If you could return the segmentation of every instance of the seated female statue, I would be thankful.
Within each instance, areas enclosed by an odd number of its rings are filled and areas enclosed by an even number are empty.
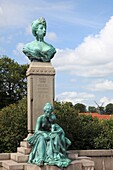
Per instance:
[[[53,112],[53,107],[50,103],[46,103],[44,107],[44,114],[40,116],[37,120],[36,127],[34,134],[28,138],[28,142],[32,147],[31,153],[30,153],[28,162],[31,163],[38,164],[36,165],[42,166],[47,164],[48,165],[55,165],[59,167],[66,167],[70,164],[71,160],[67,158],[66,151],[66,150],[71,143],[69,139],[65,137],[65,134],[63,130],[59,125],[55,123],[56,121],[56,117]]]

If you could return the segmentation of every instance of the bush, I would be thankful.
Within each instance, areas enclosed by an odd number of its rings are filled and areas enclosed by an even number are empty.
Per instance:
[[[75,127],[77,126],[77,121],[78,117],[76,116],[78,116],[77,112],[74,107],[70,102],[63,103],[57,102],[54,103],[55,109],[55,113],[57,117],[57,122],[64,130],[67,138],[68,137],[71,141],[72,143],[71,148],[74,148],[75,144],[76,135],[76,131]]]
[[[99,135],[100,136],[97,136],[94,140],[94,145],[96,149],[109,149],[113,148],[113,120],[112,119],[110,120],[104,120],[101,122],[100,123],[102,127],[101,131]]]
[[[12,104],[7,107],[2,109],[0,112],[0,135],[1,133],[0,142],[0,152],[15,152],[21,141],[26,137],[27,133],[27,117],[26,102],[26,98],[18,102],[18,104]]]
[[[77,114],[77,112],[73,106],[74,105],[70,105],[70,103],[60,103],[56,102],[55,105],[55,112],[57,116],[58,120],[58,124],[63,128],[65,132],[67,137],[71,140],[72,144],[70,148],[68,149],[106,149],[113,148],[113,120],[109,120],[101,121],[100,120],[96,118],[92,118],[92,116],[80,115]]]
[[[66,136],[67,137],[71,140],[72,144],[69,149],[77,149],[75,150],[82,149],[109,149],[113,148],[113,120],[105,120],[101,121],[96,118],[92,118],[91,116],[82,115],[78,115],[77,111],[74,107],[71,102],[62,103],[58,102],[54,102],[55,109],[55,113],[57,117],[57,123],[64,129]],[[16,152],[16,150],[20,143],[27,135],[27,111],[26,98],[18,102],[18,104],[13,104],[5,108],[0,111],[0,132],[1,136],[0,141],[0,152]]]

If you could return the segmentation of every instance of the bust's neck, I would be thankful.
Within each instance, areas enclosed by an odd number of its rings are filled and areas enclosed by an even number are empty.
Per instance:
[[[42,42],[44,42],[44,38],[42,37],[36,37],[36,40]]]

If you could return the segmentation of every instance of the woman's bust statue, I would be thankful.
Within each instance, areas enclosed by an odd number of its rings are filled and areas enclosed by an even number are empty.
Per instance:
[[[32,26],[32,32],[36,39],[36,40],[29,43],[25,45],[23,49],[23,53],[32,61],[34,61],[39,62],[37,61],[44,62],[50,62],[50,61],[54,56],[54,55],[56,52],[55,48],[51,45],[44,41],[44,37],[46,34],[46,22],[44,18],[40,18],[40,19],[33,21]]]

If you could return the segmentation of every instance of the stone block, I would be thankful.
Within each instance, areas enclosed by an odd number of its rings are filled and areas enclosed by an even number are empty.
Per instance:
[[[81,160],[82,164],[83,170],[94,170],[94,161],[86,160],[87,159],[83,159]]]
[[[40,167],[36,165],[30,164],[28,164],[24,166],[24,170],[61,170],[61,168],[60,168],[56,166],[52,166],[46,165],[42,167]],[[84,164],[80,161],[75,161],[77,160],[71,162],[71,164],[67,167],[62,169],[64,170],[84,170],[82,168],[84,167],[82,165]]]
[[[8,170],[6,168],[2,167],[0,167],[0,170]]]
[[[17,152],[22,153],[26,155],[28,155],[30,153],[31,149],[32,148],[19,147],[17,148]]]
[[[6,160],[10,159],[10,153],[0,153],[0,160]]]
[[[70,153],[72,152],[68,153],[68,158],[72,160],[74,160],[78,158],[78,154],[74,153]]]
[[[111,156],[112,155],[113,157],[113,150],[112,149],[106,150],[102,149],[104,150],[79,150],[77,151],[76,149],[75,153],[78,153],[79,156],[84,156],[85,155],[86,156],[93,157],[97,156],[96,157]]]
[[[36,165],[30,164],[28,164],[24,166],[24,170],[46,170],[46,169],[45,165],[44,167],[40,167]]]
[[[21,147],[30,148],[31,148],[27,141],[21,141],[20,144]]]
[[[28,155],[25,155],[21,153],[11,153],[11,156],[10,156],[12,160],[13,160],[19,163],[26,163],[28,160]]]
[[[76,158],[78,160],[86,159],[84,160],[92,160],[92,158],[85,156],[81,156]]]
[[[52,104],[53,104],[54,98],[54,81],[55,71],[50,62],[43,63],[41,62],[31,62],[31,63],[28,69],[26,74],[27,78],[27,96],[28,102],[27,100],[28,106],[28,132],[31,133],[35,130],[36,122],[37,118],[42,114],[43,114],[43,108],[45,104],[45,103],[49,102]]]
[[[23,170],[24,168],[23,164],[20,164],[12,160],[7,160],[2,162],[2,167],[6,168],[8,170]]]

